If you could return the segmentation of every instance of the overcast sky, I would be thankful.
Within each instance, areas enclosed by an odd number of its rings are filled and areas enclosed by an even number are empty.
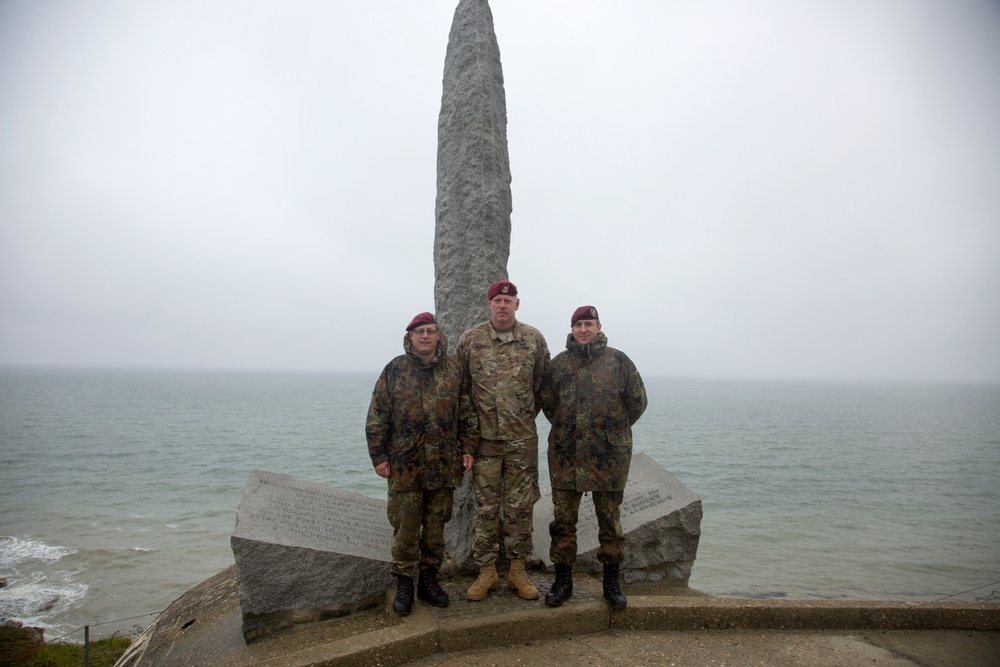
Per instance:
[[[513,201],[510,277],[521,291],[520,319],[543,330],[554,353],[562,349],[573,309],[595,304],[611,345],[626,351],[646,376],[1000,381],[1000,2],[924,0],[587,1],[493,0],[492,7],[505,75]],[[405,325],[414,314],[433,309],[433,250],[437,127],[445,51],[456,0],[326,2],[1,0],[0,5],[0,365],[75,365],[378,372],[398,352]]]

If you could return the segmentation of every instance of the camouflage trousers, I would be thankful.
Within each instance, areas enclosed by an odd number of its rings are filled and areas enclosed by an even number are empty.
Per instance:
[[[500,510],[503,509],[503,540],[507,556],[511,558],[524,558],[532,552],[533,506],[540,497],[538,483],[538,438],[534,437],[521,440],[505,441],[479,440],[472,473],[472,486],[476,504],[476,514],[474,529],[473,557],[481,566],[495,563],[499,554]]]
[[[392,574],[416,578],[420,569],[439,568],[443,560],[445,547],[444,526],[452,514],[454,488],[442,488],[433,490],[398,491],[388,490],[387,516],[393,528],[391,553],[392,559],[390,570]]]
[[[554,519],[550,524],[551,545],[550,550],[550,559],[554,564],[571,565],[575,562],[577,554],[577,530],[578,514],[582,493],[572,490],[552,488],[552,495]],[[621,505],[624,495],[624,491],[593,491],[592,496],[598,523],[598,534],[600,545],[597,557],[600,562],[606,564],[621,564],[624,560],[624,537],[619,518]]]

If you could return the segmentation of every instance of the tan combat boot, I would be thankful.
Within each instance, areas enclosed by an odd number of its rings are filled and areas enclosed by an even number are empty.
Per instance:
[[[539,591],[531,582],[528,578],[524,566],[524,559],[513,559],[510,563],[510,567],[507,579],[507,587],[510,589],[516,589],[520,598],[527,600],[534,600],[539,598]]]
[[[478,578],[467,590],[467,599],[471,601],[477,601],[482,600],[487,597],[489,591],[497,589],[499,580],[494,562],[490,564],[482,566]]]

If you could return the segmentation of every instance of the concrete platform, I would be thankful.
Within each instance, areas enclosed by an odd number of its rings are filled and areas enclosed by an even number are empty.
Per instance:
[[[243,640],[234,568],[229,568],[180,597],[156,620],[117,664],[121,667],[192,665],[293,667],[367,665],[581,665],[739,665],[750,664],[783,665],[1000,665],[1000,605],[992,603],[756,599],[711,597],[689,588],[651,587],[629,591],[629,608],[611,612],[602,597],[600,582],[584,574],[574,578],[574,597],[559,608],[547,608],[542,600],[524,601],[504,587],[481,602],[466,602],[463,592],[472,581],[463,579],[442,583],[453,603],[442,610],[418,601],[409,617],[398,617],[390,611],[391,593],[387,593],[385,608],[338,619],[298,624],[247,645]],[[532,578],[544,594],[554,576],[532,572]]]

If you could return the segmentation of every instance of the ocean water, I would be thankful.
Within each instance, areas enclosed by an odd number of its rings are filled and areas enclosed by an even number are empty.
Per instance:
[[[0,579],[0,616],[48,628],[46,637],[82,641],[85,624],[97,638],[143,626],[186,590],[233,563],[229,542],[244,482],[255,467],[384,498],[384,482],[372,472],[362,428],[375,375],[2,369],[0,373]],[[913,600],[996,600],[1000,593],[1000,386],[730,382],[646,378],[650,407],[635,428],[635,448],[649,454],[702,497],[702,535],[690,586],[716,595]]]

